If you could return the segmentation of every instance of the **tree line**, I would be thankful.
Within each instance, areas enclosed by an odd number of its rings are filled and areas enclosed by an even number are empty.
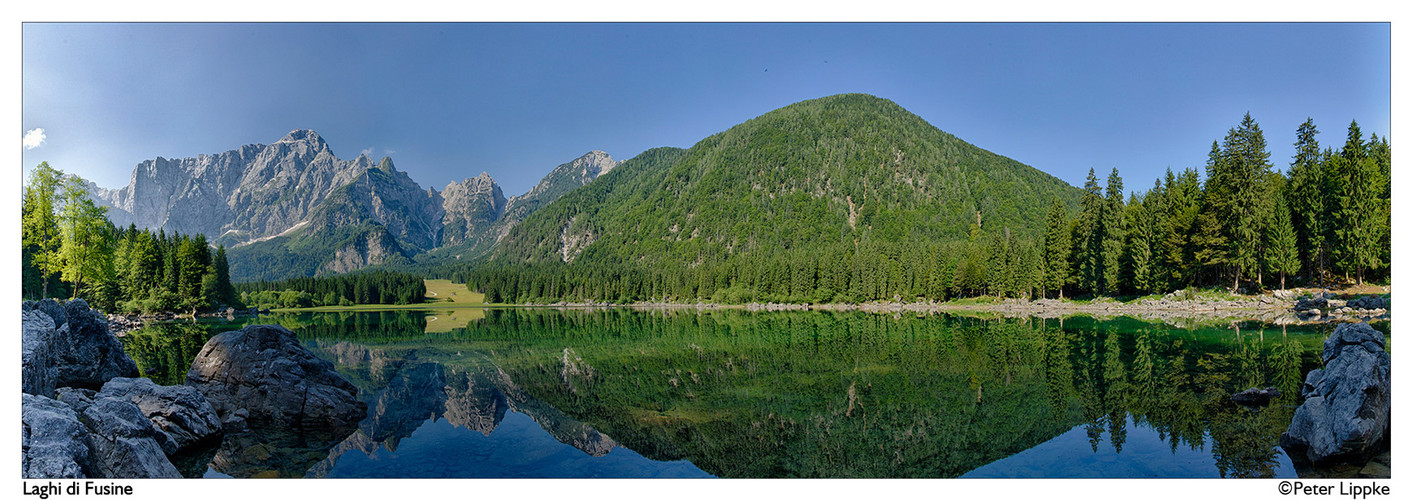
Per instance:
[[[116,228],[106,217],[107,207],[97,205],[89,195],[87,183],[75,176],[67,176],[43,162],[32,171],[24,192],[22,206],[22,296],[27,299],[58,298],[82,298],[101,310],[145,313],[175,311],[193,313],[218,307],[239,305],[229,278],[225,249],[222,245],[213,252],[203,235],[168,234],[134,227]]]
[[[260,307],[279,307],[283,308],[367,304],[410,304],[422,302],[426,293],[425,283],[421,276],[401,272],[383,271],[369,271],[351,274],[322,277],[300,277],[277,281],[265,281],[242,283],[235,285],[243,302]]]
[[[695,259],[644,261],[597,254],[590,245],[574,263],[490,261],[460,266],[452,278],[486,293],[488,302],[608,301],[617,302],[709,300],[730,303],[766,301],[807,303],[950,299],[979,296],[1019,297],[1116,296],[1155,294],[1195,287],[1218,287],[1249,292],[1286,286],[1290,280],[1309,286],[1388,279],[1391,265],[1390,147],[1385,137],[1364,139],[1356,121],[1350,125],[1342,149],[1320,148],[1312,119],[1297,129],[1296,153],[1286,174],[1274,169],[1261,127],[1248,115],[1221,140],[1213,141],[1203,173],[1194,167],[1156,179],[1151,189],[1126,196],[1120,172],[1114,167],[1103,185],[1090,169],[1077,213],[1071,215],[1057,197],[1050,204],[1043,233],[1032,237],[984,222],[980,212],[964,240],[896,242],[872,238],[796,243],[780,251],[727,255],[701,254]]]

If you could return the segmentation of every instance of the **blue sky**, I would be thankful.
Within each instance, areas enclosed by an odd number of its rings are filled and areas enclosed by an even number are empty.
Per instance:
[[[224,152],[244,144],[273,142],[293,128],[318,130],[340,158],[386,155],[426,188],[489,172],[509,195],[523,193],[554,166],[598,148],[622,161],[657,145],[688,147],[704,137],[789,103],[838,93],[861,92],[891,99],[944,131],[1080,186],[1090,167],[1103,176],[1117,166],[1128,190],[1146,190],[1166,168],[1200,167],[1210,146],[1249,111],[1264,130],[1276,168],[1287,169],[1297,126],[1312,116],[1325,146],[1341,147],[1349,121],[1357,119],[1365,134],[1387,135],[1390,129],[1390,26],[1382,24],[585,24],[28,24],[23,27],[23,131],[43,129],[44,143],[22,153],[26,170],[43,161],[107,187],[121,187],[140,160]]]

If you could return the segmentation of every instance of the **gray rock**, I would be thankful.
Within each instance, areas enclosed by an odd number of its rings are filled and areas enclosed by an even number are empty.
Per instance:
[[[36,329],[27,359],[37,362],[42,360],[52,364],[52,372],[38,366],[24,368],[23,373],[38,377],[23,384],[28,389],[43,389],[51,380],[54,387],[70,386],[96,389],[113,377],[136,377],[138,372],[135,362],[125,354],[121,342],[109,332],[106,319],[96,311],[90,309],[82,299],[73,299],[60,306],[55,300],[48,299],[36,302],[27,301],[22,304],[22,315],[29,312],[33,321],[23,324]],[[45,324],[32,316],[34,312],[47,315],[53,320],[55,332],[51,335],[44,333]],[[47,375],[53,375],[50,380],[42,380]]]
[[[1386,346],[1386,339],[1384,334],[1365,323],[1349,323],[1338,326],[1323,343],[1322,359],[1325,365],[1329,365],[1331,359],[1339,355],[1346,346],[1361,346],[1366,342],[1370,342],[1380,347]]]
[[[87,428],[80,422],[74,410],[62,402],[46,397],[24,393],[22,405],[22,476],[26,478],[82,478],[89,477],[90,452]]]
[[[480,176],[467,179],[459,183],[453,182],[447,185],[441,193],[444,212],[443,223],[442,245],[458,245],[487,235],[491,226],[499,219],[506,207],[507,201],[501,189],[489,175],[483,172]]]
[[[1363,461],[1387,447],[1390,430],[1390,359],[1383,334],[1365,323],[1340,324],[1325,342],[1323,354],[1325,365],[1321,371],[1311,372],[1304,384],[1305,402],[1297,409],[1288,429],[1280,438],[1280,443],[1293,460],[1306,460],[1315,464],[1348,461]]]
[[[1280,395],[1280,391],[1272,387],[1261,389],[1251,388],[1231,396],[1232,401],[1243,406],[1263,406],[1268,405],[1271,400]]]
[[[22,367],[22,393],[44,396],[52,396],[56,387],[57,371],[57,355],[53,345],[56,332],[54,323],[50,316],[38,310],[22,310]]]
[[[81,413],[79,418],[88,429],[93,457],[94,476],[113,478],[180,478],[180,474],[164,452],[175,447],[170,438],[162,432],[133,403],[115,398],[103,398],[96,400]]]
[[[65,387],[56,390],[56,399],[66,404],[76,412],[80,414],[93,404],[97,391],[89,389],[80,389]]]
[[[168,455],[184,452],[206,443],[221,435],[222,423],[213,407],[201,393],[192,386],[160,386],[145,378],[114,378],[104,385],[94,398],[119,398],[133,403],[160,431],[168,436],[174,448],[166,451]]]
[[[316,357],[299,343],[293,332],[276,325],[253,325],[240,330],[222,333],[210,339],[195,358],[187,375],[187,385],[194,387],[205,396],[223,419],[229,419],[239,408],[247,410],[250,423],[274,424],[306,429],[353,429],[366,415],[367,405],[357,399],[357,389],[334,370],[332,363]]]
[[[1313,309],[1327,309],[1329,305],[1328,300],[1320,294],[1312,297],[1298,300],[1293,308],[1297,311],[1303,311]]]

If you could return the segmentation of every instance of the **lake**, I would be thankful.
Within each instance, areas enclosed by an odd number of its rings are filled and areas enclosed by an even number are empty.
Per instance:
[[[250,323],[279,323],[296,332],[305,345],[358,387],[369,412],[357,431],[346,435],[293,435],[282,429],[253,429],[227,435],[218,447],[177,461],[187,477],[711,477],[738,478],[823,477],[868,478],[917,477],[1295,477],[1298,473],[1276,443],[1293,415],[1304,373],[1319,366],[1318,354],[1331,325],[1286,326],[1251,323],[1176,326],[1128,319],[995,319],[932,315],[813,312],[570,310],[515,308],[279,314],[238,322],[212,321],[153,324],[122,338],[144,375],[162,384],[181,384],[191,361],[209,336]],[[1277,387],[1282,394],[1267,407],[1247,408],[1231,403],[1229,395],[1251,387]]]

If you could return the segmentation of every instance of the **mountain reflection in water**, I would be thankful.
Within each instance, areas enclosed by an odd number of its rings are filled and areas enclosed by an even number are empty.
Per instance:
[[[238,477],[683,477],[1269,477],[1295,474],[1276,442],[1293,414],[1304,373],[1316,366],[1326,326],[1290,327],[1250,323],[1176,327],[1127,319],[980,319],[949,316],[878,315],[869,313],[489,309],[484,318],[444,333],[429,332],[424,312],[299,314],[267,317],[295,330],[309,349],[335,363],[369,405],[369,415],[351,435],[331,440],[231,435],[211,463],[211,472]],[[174,372],[160,346],[197,344],[139,337],[137,360],[144,371]],[[1245,408],[1230,402],[1230,395],[1250,387],[1277,387],[1283,394],[1267,407]]]

